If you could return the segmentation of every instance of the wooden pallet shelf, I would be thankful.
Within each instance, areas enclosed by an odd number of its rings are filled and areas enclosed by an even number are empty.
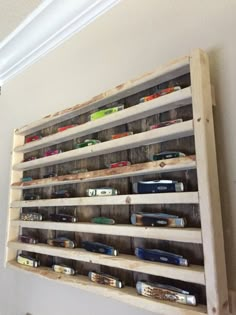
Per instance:
[[[174,61],[156,70],[99,95],[86,102],[48,116],[21,128],[15,130],[13,145],[9,219],[6,252],[6,265],[17,270],[30,272],[39,276],[110,297],[131,305],[163,315],[228,315],[228,294],[226,274],[216,158],[212,106],[212,88],[210,82],[208,57],[202,50],[195,50],[191,55]],[[196,296],[200,305],[195,307],[160,301],[138,295],[133,284],[139,280],[157,281],[185,289]],[[46,245],[46,239],[63,235],[73,239],[79,244],[84,240],[92,240],[115,245],[121,254],[117,257],[88,252],[81,248],[67,249]],[[142,211],[156,213],[170,213],[187,219],[187,228],[179,228],[136,226],[129,224],[131,214]],[[188,268],[138,259],[134,254],[135,247],[157,248],[178,253],[192,262]],[[132,184],[139,180],[171,179],[184,183],[185,192],[141,194],[132,193]],[[94,268],[100,272],[111,273],[126,281],[126,287],[122,290],[91,283],[86,275]],[[79,222],[75,223],[66,223],[46,221],[20,221],[21,211],[38,211],[46,215],[45,219],[49,220],[51,214],[67,213],[75,215]],[[19,252],[35,254],[42,263],[42,267],[33,269],[16,263],[16,257]],[[78,275],[71,277],[56,273],[50,268],[52,256],[54,261],[65,261],[77,271]],[[114,196],[85,197],[86,188],[111,187],[116,188],[122,193]],[[124,104],[126,109],[94,121],[88,121],[89,115],[97,110]],[[187,156],[158,161],[150,161],[151,155],[165,151],[181,151]],[[164,95],[141,104],[139,100],[144,96],[150,95],[174,85],[182,86],[180,90]],[[72,149],[77,140],[84,141],[85,137],[100,139],[101,143],[78,149]],[[102,225],[90,223],[92,218],[97,216],[106,216],[116,219],[116,225]],[[18,242],[19,234],[38,236],[40,242],[35,245]],[[52,199],[53,193],[61,189],[70,189],[75,197]],[[183,118],[182,122],[150,130],[152,124]],[[131,161],[132,165],[113,169],[105,168],[108,164],[123,160]],[[44,157],[44,153],[51,146],[63,150],[60,154]],[[113,134],[121,133],[127,131],[133,131],[133,135],[113,140],[109,140]],[[26,137],[36,134],[45,136],[39,140],[25,144]],[[42,197],[38,200],[24,200],[24,194],[32,192]],[[71,124],[76,126],[62,132],[54,133],[58,128]],[[84,168],[90,170],[84,173],[70,174],[72,170]],[[22,177],[33,177],[32,181],[22,182]],[[40,158],[25,162],[32,155]],[[59,176],[46,178],[51,173]]]
[[[14,241],[8,243],[9,248],[12,248],[16,250],[23,250],[35,253],[40,253],[45,255],[49,255],[91,263],[103,265],[150,274],[153,275],[171,278],[184,281],[189,281],[200,284],[205,285],[204,272],[204,268],[201,266],[195,266],[195,265],[187,267],[177,266],[147,261],[141,260],[134,256],[121,254],[117,256],[111,256],[89,252],[81,248],[71,249],[55,247],[50,246],[46,244],[38,244],[34,245],[30,244],[25,244],[20,242]]]
[[[196,307],[192,307],[174,303],[155,300],[139,296],[134,288],[129,287],[125,287],[120,290],[117,289],[99,285],[88,280],[88,278],[84,276],[78,276],[72,277],[59,274],[53,272],[50,268],[42,267],[38,269],[23,266],[19,266],[14,260],[8,263],[9,267],[14,269],[32,273],[33,274],[49,280],[58,281],[61,283],[68,284],[78,288],[84,290],[97,294],[101,294],[107,297],[112,298],[124,303],[127,303],[135,307],[139,307],[148,311],[156,313],[158,309],[159,315],[167,315],[171,314],[180,315],[205,315],[207,312],[205,305],[199,305]]]
[[[41,221],[43,222],[27,221],[15,220],[11,222],[13,227],[29,228],[36,229],[44,229],[60,231],[80,232],[85,233],[89,231],[89,233],[101,234],[108,235],[127,236],[132,237],[141,237],[150,239],[154,239],[174,241],[200,244],[202,243],[201,230],[198,228],[167,228],[145,227],[139,226],[139,227],[126,224],[110,225],[101,225],[89,223],[69,223],[53,222]]]

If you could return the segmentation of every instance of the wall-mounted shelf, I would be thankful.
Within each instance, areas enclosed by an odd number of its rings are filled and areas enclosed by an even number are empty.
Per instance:
[[[6,255],[6,265],[20,271],[25,271],[53,281],[57,281],[112,298],[161,315],[228,315],[228,295],[224,254],[220,203],[215,149],[211,91],[207,54],[197,49],[192,55],[173,61],[167,65],[95,97],[89,101],[54,114],[15,130],[13,149],[8,235]],[[147,280],[176,286],[197,296],[198,306],[189,306],[146,297],[136,294],[135,283],[140,280]],[[186,218],[187,226],[183,228],[136,226],[130,223],[131,215],[140,211],[157,213],[165,212]],[[184,192],[135,194],[132,189],[132,184],[138,180],[171,179],[183,182]],[[133,253],[136,247],[161,249],[185,256],[189,261],[189,267],[154,262],[137,258]],[[91,282],[86,275],[92,270],[112,274],[123,280],[127,285],[121,289],[116,289]],[[119,251],[119,256],[111,256],[85,251],[81,245],[83,240],[97,241],[115,246]],[[47,245],[47,238],[64,236],[74,239],[79,246],[74,249],[62,248]],[[99,109],[112,107],[119,103],[124,104],[125,109],[94,121],[89,121],[89,115]],[[21,252],[29,253],[41,261],[40,268],[33,268],[21,265],[16,262],[16,255]],[[111,187],[118,189],[119,194],[114,196],[86,197],[86,188]],[[163,151],[183,151],[187,156],[157,161],[150,161],[150,156]],[[74,277],[55,273],[50,266],[55,263],[66,263],[78,271]],[[175,85],[181,86],[180,90],[159,97],[144,103],[139,102],[140,98]],[[50,215],[64,212],[76,216],[79,221],[75,223],[53,222]],[[20,221],[20,214],[29,211],[42,213],[44,221]],[[93,224],[90,220],[95,216],[107,216],[115,219],[116,225]],[[101,139],[101,143],[74,150],[75,143],[89,139]],[[180,118],[184,121],[159,128],[150,130],[150,125]],[[23,234],[39,238],[39,244],[28,244],[21,242],[18,237]],[[73,195],[68,198],[53,198],[53,194],[62,189],[73,191]],[[124,160],[130,161],[132,165],[116,168],[106,168],[108,164]],[[111,135],[132,130],[134,134],[111,141]],[[49,149],[61,149],[62,153],[44,157],[45,152]],[[36,134],[43,137],[38,140],[25,144],[26,138]],[[24,200],[25,193],[40,195],[38,200]],[[77,125],[62,132],[56,132],[58,128],[67,125]],[[71,174],[72,170],[84,168],[89,171]],[[32,156],[37,156],[37,159],[25,161]],[[51,173],[55,174],[54,177],[44,178]],[[28,181],[22,181],[23,177],[33,179]]]

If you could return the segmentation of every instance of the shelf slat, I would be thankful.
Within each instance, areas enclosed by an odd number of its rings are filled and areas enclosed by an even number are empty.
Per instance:
[[[57,164],[86,158],[101,155],[133,148],[145,145],[162,142],[174,139],[186,137],[193,135],[193,121],[189,120],[184,122],[175,124],[165,127],[144,132],[113,140],[108,141],[94,145],[82,148],[71,150],[66,152],[51,156],[45,157],[30,161],[20,163],[13,166],[14,170],[22,171],[32,169],[49,166],[55,164]]]
[[[74,106],[53,114],[45,116],[41,119],[16,130],[16,135],[25,135],[30,134],[39,130],[60,122],[70,119],[76,116],[90,111],[117,101],[121,99],[139,92],[159,84],[173,79],[184,74],[189,73],[189,56],[185,56],[163,66],[159,67],[155,70],[151,72],[145,74],[133,80],[128,81],[118,86],[94,97],[88,101]]]
[[[196,283],[203,285],[205,284],[204,272],[204,268],[202,266],[192,265],[188,267],[178,266],[142,260],[135,256],[122,254],[117,256],[112,256],[90,252],[80,248],[70,249],[50,246],[46,244],[36,244],[36,245],[21,243],[22,242],[13,241],[8,243],[8,247],[17,250],[22,250],[41,254],[54,256],[69,259],[103,265],[111,267],[118,268],[140,272],[157,276],[165,277],[178,280],[189,282]]]
[[[109,235],[113,235],[135,237],[139,237],[151,239],[174,241],[190,243],[202,244],[201,230],[197,228],[167,228],[147,227],[128,225],[104,225],[88,223],[65,223],[45,221],[40,222],[30,221],[13,220],[11,223],[12,227],[30,228],[37,229],[41,229],[63,231],[79,232],[100,234]]]
[[[171,172],[191,169],[196,168],[195,155],[183,157],[170,159],[136,164],[130,166],[122,167],[111,169],[105,169],[76,174],[72,174],[59,176],[50,178],[36,179],[31,181],[25,182],[17,182],[12,184],[10,188],[17,189],[27,189],[60,185],[71,184],[109,179],[120,178],[131,176],[138,176],[146,174],[158,173]]]
[[[110,205],[117,205],[150,204],[198,204],[199,200],[198,196],[198,192],[179,192],[175,193],[174,193],[141,194],[121,195],[101,197],[82,197],[68,198],[48,199],[44,199],[28,201],[23,200],[19,201],[13,201],[10,206],[11,208],[32,207],[48,207],[73,206],[77,206]]]
[[[174,109],[181,106],[187,105],[191,103],[191,88],[189,87],[184,89],[168,94],[150,101],[144,105],[141,103],[118,112],[114,115],[109,115],[95,121],[90,121],[84,124],[66,130],[66,131],[57,133],[43,138],[39,140],[31,142],[15,148],[15,152],[24,152],[24,153],[36,150],[48,146],[50,146],[90,134],[113,127],[143,118],[166,111]]]
[[[70,285],[77,288],[88,291],[91,293],[99,294],[109,298],[112,298],[121,302],[126,303],[135,307],[141,308],[154,313],[158,310],[158,314],[163,315],[168,315],[172,314],[179,315],[206,315],[206,306],[200,305],[194,307],[163,301],[156,300],[141,296],[137,294],[135,289],[130,287],[126,287],[119,289],[97,284],[90,281],[87,277],[79,275],[80,276],[67,276],[62,274],[54,273],[51,269],[46,267],[34,268],[26,266],[20,265],[14,261],[10,261],[12,262],[8,262],[8,266],[16,270],[27,272],[30,272],[34,275],[54,281],[58,281],[65,284]]]

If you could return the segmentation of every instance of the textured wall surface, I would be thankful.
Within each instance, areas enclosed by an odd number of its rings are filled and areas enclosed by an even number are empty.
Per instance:
[[[150,70],[174,58],[190,53],[193,48],[200,47],[210,54],[212,80],[215,85],[217,104],[215,111],[215,121],[223,216],[229,287],[236,290],[236,280],[235,276],[236,266],[236,196],[235,192],[236,182],[236,143],[235,139],[236,95],[234,89],[236,79],[235,42],[232,36],[236,26],[235,14],[236,10],[236,2],[232,0],[208,0],[203,3],[196,0],[188,1],[162,0],[123,0],[120,4],[37,63],[3,86],[0,101],[1,115],[0,134],[1,144],[0,167],[1,171],[0,182],[1,217],[0,226],[0,315],[23,315],[27,312],[37,315],[75,315],[114,314],[147,315],[151,313],[127,306],[118,302],[53,282],[15,271],[3,268],[6,227],[6,219],[8,208],[8,194],[11,142],[13,128],[22,126],[47,114],[74,105],[118,84]]]

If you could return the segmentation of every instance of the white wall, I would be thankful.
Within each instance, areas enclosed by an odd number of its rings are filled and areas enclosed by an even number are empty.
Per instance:
[[[0,315],[23,315],[28,311],[35,315],[76,315],[113,314],[146,315],[151,314],[108,299],[35,277],[28,274],[3,269],[3,257],[8,193],[10,156],[12,129],[21,126],[49,113],[74,105],[116,85],[154,68],[174,58],[187,54],[194,48],[199,47],[207,50],[210,56],[212,79],[216,88],[217,106],[215,110],[216,133],[222,198],[222,204],[229,285],[231,289],[236,289],[236,192],[236,143],[235,130],[236,98],[235,89],[236,77],[235,38],[236,18],[236,0],[208,0],[204,1],[194,0],[123,0],[120,4],[73,38],[4,86],[0,100],[0,135],[1,143],[0,166],[1,170],[0,183],[1,216],[0,227]]]

